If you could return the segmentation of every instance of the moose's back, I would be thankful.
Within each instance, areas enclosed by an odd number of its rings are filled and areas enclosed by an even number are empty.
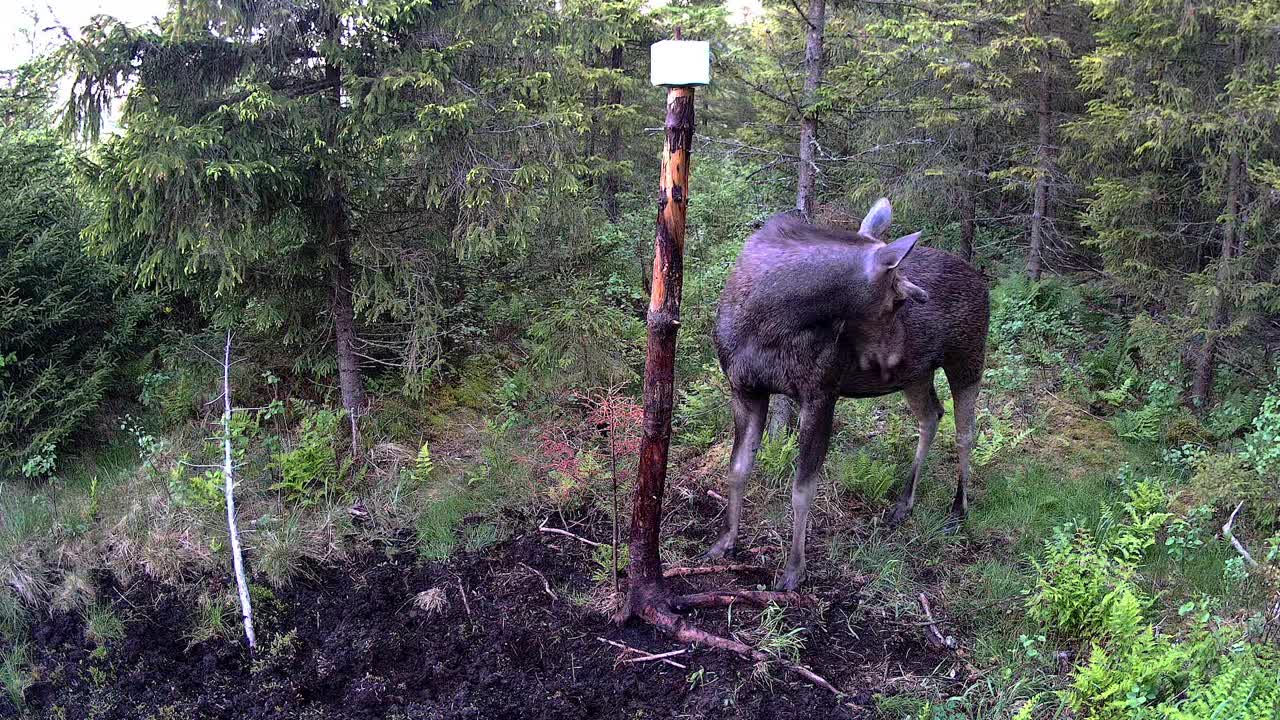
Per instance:
[[[748,238],[720,298],[714,340],[723,370],[736,387],[774,394],[801,395],[813,383],[838,383],[840,395],[854,397],[879,395],[897,391],[906,383],[940,366],[974,379],[981,374],[989,314],[987,286],[981,274],[958,256],[938,249],[918,247],[901,262],[899,272],[930,295],[928,301],[905,300],[892,325],[867,330],[864,305],[872,301],[864,277],[868,253],[882,243],[864,235],[811,226],[791,216],[777,215]],[[880,356],[898,358],[891,373],[880,367],[864,368],[859,356],[872,345]]]

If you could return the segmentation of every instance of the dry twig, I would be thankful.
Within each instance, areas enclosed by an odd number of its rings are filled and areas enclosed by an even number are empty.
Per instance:
[[[234,569],[242,615],[242,620],[249,648],[252,653],[256,644],[251,603],[236,520],[236,512],[234,498],[234,472],[231,423],[233,410],[231,396],[230,372],[232,335],[229,329],[226,334],[223,368],[224,393],[223,435],[224,463],[224,487],[226,511]]]
[[[654,655],[622,643],[597,636],[597,640],[620,649],[624,651],[654,660],[658,660],[666,664],[682,669],[686,669],[685,665],[669,659],[665,654]],[[687,651],[683,650],[677,651],[682,653]]]
[[[919,601],[926,616],[929,622],[925,624],[926,632],[926,637],[930,644],[936,647],[941,648],[950,649],[954,648],[955,643],[954,639],[944,635],[939,628],[940,622],[935,619],[932,613],[929,601],[927,597],[924,593],[919,593]]]
[[[673,665],[682,669],[687,667],[677,662],[666,660],[669,658],[687,653],[688,649],[680,649],[663,653],[653,654],[631,658],[623,659],[621,663],[640,663],[654,661],[666,661]]]
[[[519,564],[538,576],[541,580],[545,591],[554,602],[559,599],[552,590],[548,581],[544,574],[526,563],[520,562]]]
[[[598,547],[603,544],[585,538],[565,530],[542,525],[538,528],[540,532],[565,536],[573,539],[592,547]]]

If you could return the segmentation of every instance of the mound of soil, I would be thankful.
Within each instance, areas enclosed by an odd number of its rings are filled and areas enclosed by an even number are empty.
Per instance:
[[[811,628],[802,661],[850,694],[840,699],[774,667],[763,673],[744,659],[718,651],[695,649],[674,658],[684,669],[657,662],[619,664],[620,651],[600,637],[654,653],[678,648],[672,641],[644,625],[618,627],[583,602],[595,585],[588,575],[592,564],[584,546],[534,532],[447,563],[421,563],[412,555],[370,554],[339,567],[325,568],[312,580],[258,603],[259,649],[253,660],[242,646],[220,639],[190,644],[195,610],[187,594],[143,582],[122,589],[105,580],[104,594],[126,620],[124,637],[95,652],[78,614],[56,614],[33,627],[33,657],[39,681],[28,691],[26,713],[32,717],[137,720],[145,718],[345,719],[541,718],[835,718],[868,716],[882,667],[898,673],[930,674],[944,660],[920,642],[860,620],[852,593],[828,593],[823,614],[788,611],[793,622]],[[735,609],[731,627],[724,612],[706,613],[697,622],[721,633],[756,629],[756,610]],[[699,584],[767,582],[765,574],[755,578],[698,578]],[[444,605],[435,609],[419,592],[442,589]],[[14,709],[0,701],[0,716],[14,716]]]

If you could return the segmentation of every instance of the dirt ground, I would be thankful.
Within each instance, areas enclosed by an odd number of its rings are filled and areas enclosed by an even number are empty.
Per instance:
[[[174,592],[143,581],[123,588],[104,578],[103,593],[125,620],[125,636],[95,654],[80,616],[60,613],[36,623],[32,635],[38,682],[28,691],[27,712],[32,717],[137,720],[146,718],[345,719],[388,718],[833,718],[874,716],[875,694],[882,691],[882,667],[898,674],[931,675],[947,660],[915,637],[880,627],[857,611],[857,589],[815,588],[826,606],[820,610],[789,610],[789,620],[812,631],[801,660],[848,693],[840,699],[773,666],[763,673],[746,660],[717,651],[695,649],[674,658],[684,669],[657,662],[619,663],[622,653],[603,638],[651,652],[666,652],[679,647],[645,625],[617,626],[583,600],[598,585],[590,577],[589,547],[537,532],[532,522],[527,531],[481,553],[457,556],[448,563],[423,563],[411,554],[373,552],[337,567],[319,568],[314,578],[258,606],[259,651],[253,660],[242,646],[218,638],[191,645],[194,607]],[[755,631],[757,610],[707,611],[697,622],[720,632]],[[746,587],[769,582],[766,573],[674,581],[688,588],[734,582]],[[431,588],[443,588],[446,605],[432,613],[419,608],[414,597]],[[0,716],[14,716],[13,708],[0,703]]]

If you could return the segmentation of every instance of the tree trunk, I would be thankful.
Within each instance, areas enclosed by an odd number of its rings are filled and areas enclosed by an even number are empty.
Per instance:
[[[365,401],[363,382],[355,349],[357,336],[354,315],[353,275],[349,240],[339,237],[334,240],[333,248],[334,256],[331,271],[331,287],[330,310],[335,330],[339,383],[343,406],[348,414],[352,428],[353,452],[358,455],[360,451],[358,439],[358,420],[363,412]]]
[[[643,384],[644,420],[630,531],[630,551],[629,588],[624,617],[667,604],[659,551],[662,500],[665,488],[673,406],[675,352],[682,292],[684,239],[688,192],[689,163],[694,127],[694,90],[690,87],[672,87],[668,92],[652,285],[648,315],[647,357]]]
[[[777,394],[770,397],[766,430],[769,435],[775,438],[783,433],[795,430],[797,423],[797,415],[795,403],[786,395]]]
[[[1228,153],[1227,194],[1224,212],[1226,223],[1223,228],[1219,264],[1216,274],[1216,290],[1210,322],[1206,330],[1204,342],[1196,365],[1192,391],[1192,400],[1201,412],[1207,412],[1212,399],[1214,379],[1221,333],[1230,324],[1230,308],[1229,291],[1232,285],[1232,259],[1238,255],[1241,242],[1241,213],[1246,175],[1245,160],[1239,148],[1234,148]],[[1233,43],[1233,56],[1236,73],[1244,66],[1246,51],[1244,44],[1238,36]]]
[[[609,130],[607,150],[607,156],[610,166],[604,178],[603,191],[604,210],[608,221],[615,224],[620,221],[620,207],[618,199],[620,180],[617,164],[621,162],[623,154],[623,144],[622,129],[615,119]],[[609,68],[619,73],[623,69],[624,47],[620,44],[612,49],[609,61]],[[608,94],[608,103],[615,109],[623,103],[623,93],[620,84],[615,84]],[[641,251],[639,256],[643,257],[645,253]],[[648,283],[646,274],[646,293]],[[644,243],[638,243],[642,249]],[[641,261],[642,269],[645,264]],[[615,83],[619,82],[615,77]]]
[[[1227,200],[1224,214],[1228,217],[1222,233],[1219,264],[1216,274],[1217,285],[1210,322],[1205,334],[1205,339],[1196,365],[1192,391],[1193,402],[1202,411],[1207,411],[1212,399],[1213,386],[1220,335],[1230,322],[1228,289],[1231,284],[1231,261],[1237,254],[1237,247],[1240,231],[1241,187],[1244,175],[1244,164],[1240,151],[1232,151],[1228,159]]]
[[[979,130],[975,122],[966,144],[966,154],[967,170],[963,185],[963,193],[961,203],[961,225],[960,240],[962,257],[968,262],[972,262],[975,254],[977,193],[979,189],[978,176],[982,171],[977,151],[977,138]]]
[[[1050,71],[1049,65],[1051,60],[1049,48],[1046,44],[1041,61],[1038,90],[1038,125],[1036,159],[1036,175],[1026,271],[1031,280],[1040,281],[1042,274],[1042,252],[1045,244],[1048,196],[1048,187],[1051,180],[1052,164],[1051,144],[1052,140],[1052,119],[1050,107],[1051,94]],[[1047,19],[1048,6],[1046,2],[1045,15]]]
[[[820,85],[824,68],[823,53],[826,0],[810,0],[806,20],[808,25],[805,60],[807,74],[805,79],[800,138],[796,208],[806,219],[812,217],[816,190],[816,172],[815,155],[817,135],[817,115],[814,106],[817,101],[817,91]]]
[[[365,407],[365,392],[355,348],[357,339],[354,315],[353,275],[349,223],[345,195],[340,183],[328,188],[329,195],[318,200],[319,234],[326,239],[331,254],[330,279],[330,313],[334,323],[340,394],[350,425],[353,457],[359,459],[364,456],[359,430],[359,419]],[[325,143],[332,147],[337,141],[341,102],[342,79],[340,66],[326,61],[325,77],[328,84],[331,115],[325,129]],[[323,15],[322,24],[330,41],[336,46],[341,42],[341,26],[336,15],[330,12]]]

